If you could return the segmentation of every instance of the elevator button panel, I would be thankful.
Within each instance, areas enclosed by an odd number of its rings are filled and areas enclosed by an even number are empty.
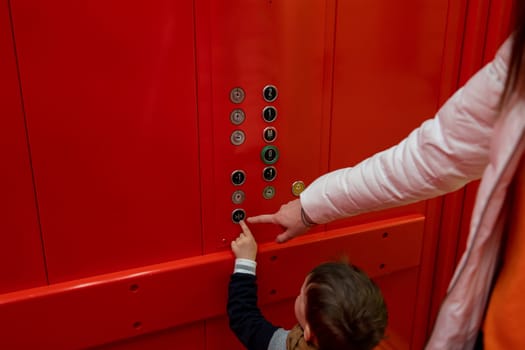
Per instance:
[[[233,87],[230,91],[230,101],[238,105],[229,112],[229,116],[231,125],[238,126],[247,122],[247,114],[254,112],[249,108],[259,108],[263,120],[262,133],[262,139],[258,139],[247,141],[249,134],[253,132],[253,128],[256,122],[260,125],[261,121],[254,121],[246,125],[242,130],[238,128],[230,131],[230,143],[234,146],[239,147],[237,152],[240,155],[239,162],[251,148],[253,142],[263,143],[263,147],[260,152],[260,159],[265,166],[262,170],[262,180],[267,183],[275,180],[277,176],[277,170],[274,164],[279,160],[279,150],[276,145],[267,145],[275,142],[278,134],[276,125],[269,126],[264,123],[273,123],[277,120],[278,112],[277,107],[272,104],[277,100],[278,91],[275,85],[265,85],[262,91],[262,95],[263,99],[266,103],[259,107],[253,106],[250,99],[246,99],[246,92],[251,93],[244,87],[239,86]],[[258,198],[260,201],[261,191],[258,195],[248,193],[257,185],[257,178],[253,184],[248,184],[246,180],[248,172],[252,171],[250,163],[244,170],[237,169],[231,173],[231,183],[235,186],[246,186],[245,188],[233,190],[231,194],[231,200],[233,205],[237,205],[246,204],[247,197]],[[268,200],[273,199],[276,194],[276,185],[272,186],[268,184],[262,188],[262,195],[263,199]],[[231,218],[234,223],[237,223],[245,218],[245,209],[232,208]]]

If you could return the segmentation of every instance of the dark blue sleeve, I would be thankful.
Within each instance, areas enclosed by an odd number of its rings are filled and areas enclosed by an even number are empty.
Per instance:
[[[274,333],[278,328],[270,323],[265,319],[257,305],[257,293],[256,276],[250,274],[238,273],[234,273],[231,277],[229,287],[227,310],[230,327],[237,337],[245,346],[249,350],[267,350],[270,341]]]

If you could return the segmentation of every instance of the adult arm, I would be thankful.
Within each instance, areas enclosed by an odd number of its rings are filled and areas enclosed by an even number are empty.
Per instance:
[[[285,231],[277,237],[277,241],[285,241],[308,230],[304,217],[311,222],[320,224],[366,212],[374,211],[407,204],[435,197],[460,188],[470,181],[480,178],[487,164],[492,133],[500,111],[499,104],[507,73],[507,67],[512,43],[510,38],[502,45],[493,61],[488,64],[478,72],[441,107],[435,117],[426,121],[400,143],[361,162],[355,166],[337,170],[320,177],[307,187],[298,200],[292,201],[284,205],[276,213],[247,218],[250,223],[274,223],[284,227]]]

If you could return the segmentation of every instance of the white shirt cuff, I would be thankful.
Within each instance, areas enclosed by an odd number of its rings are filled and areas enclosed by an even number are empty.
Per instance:
[[[256,275],[256,265],[257,265],[256,261],[248,259],[241,258],[237,258],[235,261],[234,273],[243,273],[247,274]]]

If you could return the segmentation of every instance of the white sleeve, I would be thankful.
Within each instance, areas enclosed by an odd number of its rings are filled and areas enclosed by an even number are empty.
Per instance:
[[[499,101],[503,91],[507,72],[507,64],[512,42],[510,38],[500,49],[494,60],[478,72],[442,106],[434,118],[426,121],[418,128],[411,132],[409,136],[398,144],[361,162],[354,167],[340,169],[324,175],[317,179],[302,192],[300,199],[304,210],[315,223],[324,223],[365,212],[403,205],[430,198],[458,189],[474,179],[480,178],[487,164],[492,132],[499,113]]]

